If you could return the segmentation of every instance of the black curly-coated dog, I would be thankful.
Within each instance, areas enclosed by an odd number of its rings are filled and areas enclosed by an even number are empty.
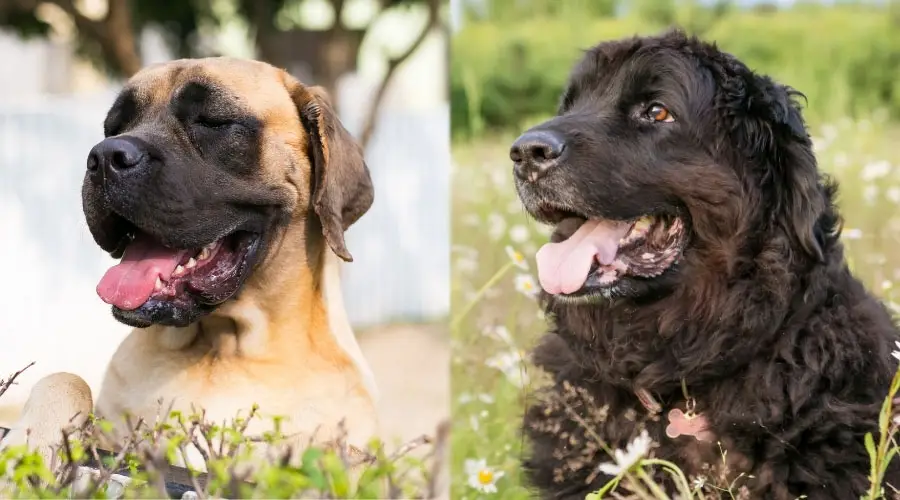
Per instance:
[[[572,73],[556,117],[525,132],[510,149],[518,193],[528,212],[539,221],[557,225],[552,241],[537,253],[543,303],[554,326],[534,352],[535,363],[553,376],[554,384],[526,411],[525,430],[531,446],[524,465],[531,482],[545,498],[582,498],[611,480],[610,458],[597,441],[622,450],[644,428],[658,445],[652,452],[719,487],[733,483],[735,492],[753,498],[858,499],[868,488],[869,459],[864,446],[864,433],[877,431],[878,414],[898,362],[890,354],[900,336],[888,311],[848,270],[839,236],[841,220],[835,203],[836,187],[820,173],[796,99],[801,94],[752,71],[734,57],[678,30],[661,35],[604,42],[587,51]],[[900,488],[900,470],[892,466],[887,481]]]

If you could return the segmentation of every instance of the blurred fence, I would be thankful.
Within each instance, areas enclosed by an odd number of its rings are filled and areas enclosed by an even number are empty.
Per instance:
[[[62,370],[77,372],[95,387],[110,355],[129,329],[113,320],[107,305],[100,301],[93,288],[113,261],[95,246],[82,217],[80,191],[87,153],[102,137],[102,120],[115,95],[111,93],[85,98],[46,97],[39,102],[13,102],[0,96],[0,253],[5,279],[0,291],[0,377],[33,361],[38,362],[27,378],[29,384],[45,373]],[[370,212],[348,231],[347,243],[356,261],[343,267],[345,303],[352,322],[359,327],[402,321],[430,320],[446,315],[449,309],[449,109],[446,105],[425,111],[384,110],[366,156],[376,188],[375,202]],[[360,128],[362,104],[352,102],[356,94],[348,92],[345,123],[353,134]],[[25,389],[10,391],[3,403],[21,401]]]

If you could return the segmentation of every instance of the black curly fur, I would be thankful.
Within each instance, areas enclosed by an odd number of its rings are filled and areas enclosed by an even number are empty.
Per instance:
[[[751,498],[858,499],[868,488],[869,459],[863,445],[865,432],[877,432],[877,416],[898,362],[889,354],[899,333],[888,310],[849,272],[840,240],[840,217],[835,202],[836,186],[819,172],[802,116],[793,98],[800,93],[753,72],[737,59],[677,30],[662,35],[606,42],[588,50],[573,72],[558,116],[549,122],[573,141],[570,158],[559,174],[567,200],[581,200],[587,212],[614,213],[619,202],[671,207],[688,218],[690,241],[673,277],[624,296],[587,305],[569,304],[544,294],[541,300],[553,326],[534,351],[535,364],[553,376],[554,384],[526,410],[524,429],[530,445],[524,465],[529,480],[543,498],[582,498],[612,478],[597,472],[597,465],[611,458],[589,441],[599,437],[613,448],[624,448],[643,425],[657,444],[654,455],[672,460],[690,474],[723,475],[730,481],[740,472],[754,476],[739,481]],[[679,124],[665,133],[627,129],[627,120],[616,118],[647,83],[680,105]],[[690,437],[665,437],[666,411],[683,405],[682,380],[728,455],[728,470],[704,470],[702,463],[722,466],[718,444],[701,445]],[[652,420],[634,394],[638,387],[648,389],[663,406],[662,418]],[[627,139],[633,133],[652,134],[628,150]],[[900,488],[900,470],[892,466],[887,481]],[[519,190],[527,209],[536,197]],[[616,162],[628,154],[628,168]]]

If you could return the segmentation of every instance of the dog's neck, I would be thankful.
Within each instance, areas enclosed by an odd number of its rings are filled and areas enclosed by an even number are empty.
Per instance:
[[[186,328],[163,328],[159,338],[164,347],[175,350],[200,348],[219,359],[231,357],[270,359],[281,354],[295,363],[306,363],[315,356],[332,363],[344,358],[352,362],[373,402],[379,396],[371,369],[362,354],[344,307],[340,278],[341,261],[319,237],[302,245],[279,244],[269,259],[245,284],[243,293],[223,304],[212,313]],[[302,238],[310,229],[299,230],[306,223],[295,223],[286,231],[284,239]],[[252,288],[254,293],[245,293]]]

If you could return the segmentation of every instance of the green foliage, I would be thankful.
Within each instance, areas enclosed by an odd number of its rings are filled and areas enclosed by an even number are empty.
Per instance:
[[[541,118],[554,113],[569,71],[583,50],[603,40],[658,33],[673,24],[711,41],[742,59],[750,67],[798,89],[808,97],[807,117],[823,121],[845,116],[861,117],[881,108],[888,109],[893,117],[900,117],[900,35],[897,8],[856,4],[830,7],[800,3],[789,11],[766,8],[739,10],[727,2],[719,2],[710,7],[693,0],[677,3],[650,0],[635,3],[623,17],[603,18],[586,11],[555,15],[514,17],[500,16],[500,20],[470,20],[453,40],[451,70],[452,128],[455,138],[476,137],[486,130],[517,131]]]
[[[348,455],[346,442],[340,437],[331,444],[297,448],[280,432],[278,418],[273,424],[274,430],[255,437],[247,433],[248,423],[257,418],[255,409],[249,416],[236,418],[229,424],[216,424],[206,421],[203,414],[185,415],[177,411],[169,412],[169,418],[151,426],[139,422],[117,448],[115,456],[105,458],[92,479],[81,481],[79,467],[90,457],[97,456],[98,443],[110,441],[110,422],[92,418],[81,428],[63,430],[65,444],[56,449],[51,462],[47,464],[42,455],[23,446],[0,449],[0,498],[108,498],[108,489],[121,489],[122,484],[109,482],[114,471],[127,469],[131,480],[116,496],[124,494],[126,498],[159,498],[166,495],[162,473],[169,463],[187,462],[189,447],[199,451],[203,464],[186,463],[192,472],[208,471],[206,485],[194,480],[191,485],[201,498],[324,498],[347,499],[390,498],[420,498],[433,496],[431,476],[442,465],[437,461],[410,455],[413,448],[431,444],[431,439],[424,436],[389,456],[380,441],[373,439],[365,450],[353,457]]]
[[[28,39],[46,36],[49,32],[50,28],[49,24],[38,18],[35,11],[25,11],[14,9],[9,10],[0,10],[0,27],[10,29],[22,38]]]

